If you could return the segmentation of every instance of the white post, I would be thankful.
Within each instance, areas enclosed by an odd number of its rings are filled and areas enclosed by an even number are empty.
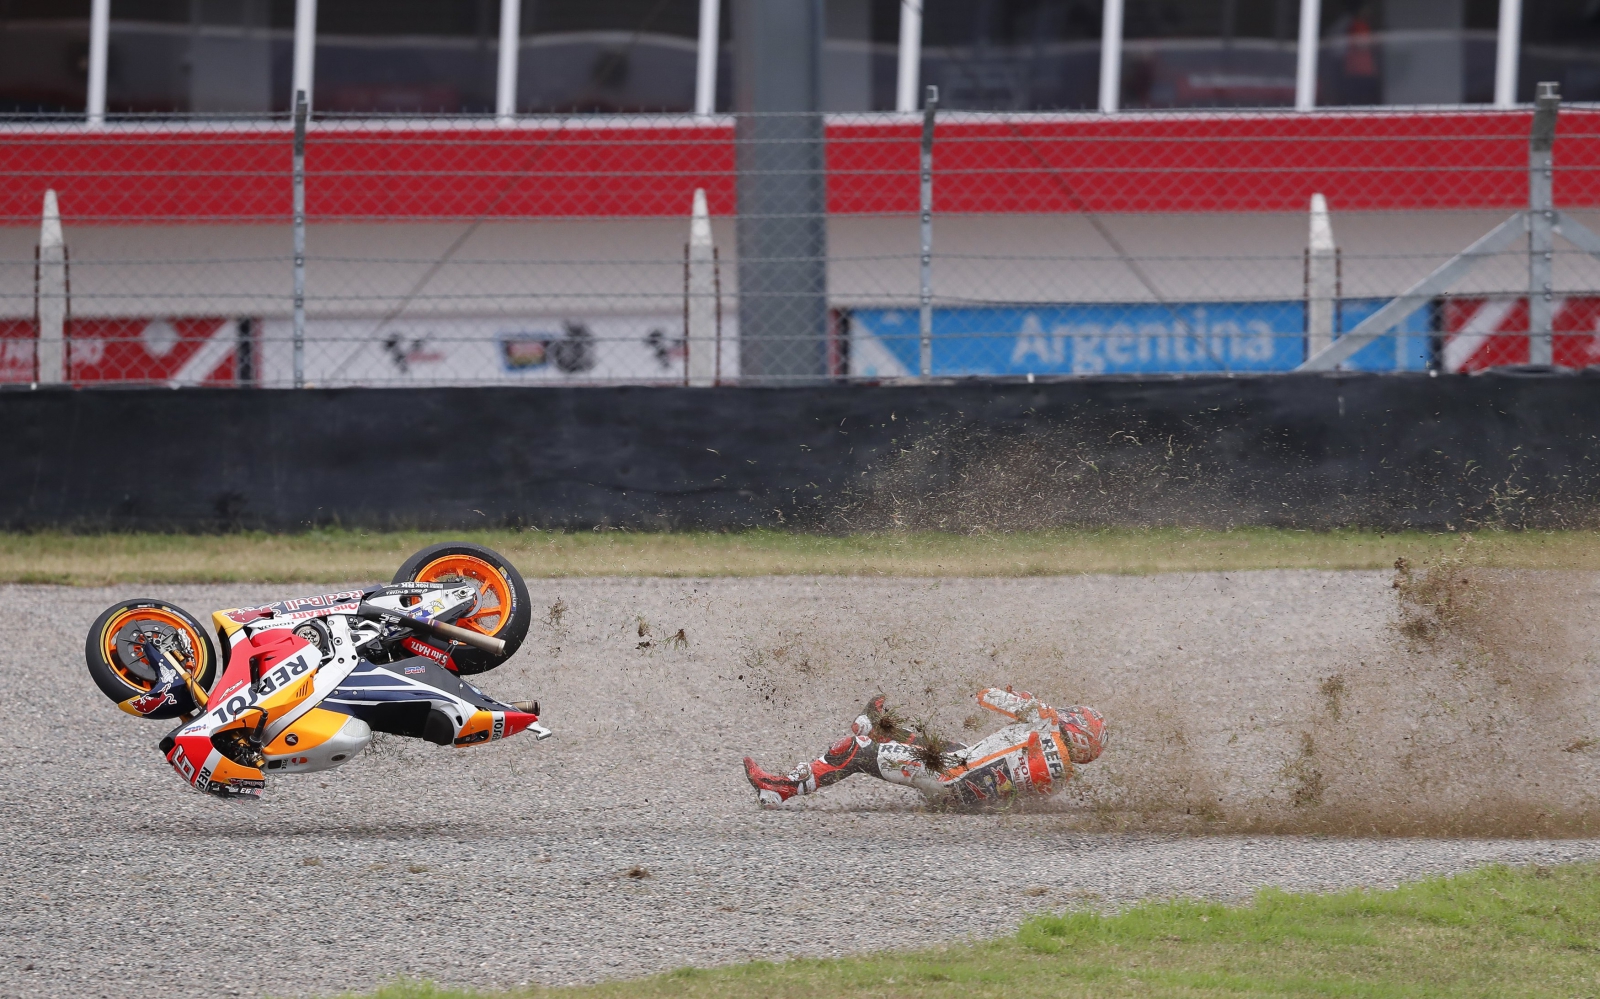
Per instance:
[[[1337,253],[1327,203],[1323,193],[1314,193],[1310,202],[1310,226],[1306,273],[1307,358],[1315,356],[1333,343],[1335,304],[1337,292]]]
[[[1512,108],[1515,104],[1520,52],[1520,32],[1522,16],[1522,0],[1500,0],[1496,64],[1494,105],[1499,108]]]
[[[923,17],[922,0],[900,0],[900,34],[899,39],[896,111],[906,113],[916,111],[918,107]]]
[[[92,0],[90,15],[88,73],[86,103],[86,114],[88,126],[99,127],[104,124],[106,101],[110,0]]]
[[[291,98],[291,108],[301,92],[305,95],[308,107],[313,103],[313,74],[315,50],[317,0],[296,0],[296,11],[293,50]]]
[[[36,351],[37,379],[40,384],[59,384],[66,381],[67,369],[66,319],[68,302],[65,246],[56,193],[53,189],[44,193],[37,266],[36,309],[38,323]]]
[[[501,125],[512,125],[515,119],[520,45],[520,16],[521,0],[501,0],[496,106],[497,121]]]
[[[697,47],[697,67],[695,101],[695,114],[702,116],[711,115],[715,109],[716,79],[720,40],[720,0],[701,0],[699,14],[699,35]]]
[[[1295,97],[1295,106],[1297,111],[1309,111],[1315,109],[1320,35],[1320,0],[1301,0]]]
[[[1103,0],[1103,27],[1100,68],[1099,99],[1101,113],[1109,114],[1118,111],[1120,103],[1120,88],[1124,9],[1124,0]]]
[[[691,223],[685,268],[685,345],[687,353],[687,383],[692,386],[707,387],[717,384],[718,374],[714,241],[704,189],[697,188],[693,195]]]

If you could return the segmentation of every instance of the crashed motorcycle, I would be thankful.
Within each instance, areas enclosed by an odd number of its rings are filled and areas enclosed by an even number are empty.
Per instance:
[[[493,550],[464,542],[427,547],[404,562],[391,583],[213,612],[216,646],[204,626],[180,606],[157,599],[123,600],[104,611],[92,625],[85,645],[88,670],[101,690],[129,715],[180,721],[158,744],[167,761],[188,784],[227,799],[259,799],[268,773],[297,774],[329,770],[357,756],[381,732],[447,746],[470,747],[529,731],[542,741],[552,733],[540,724],[537,701],[498,702],[462,678],[493,669],[515,654],[530,626],[529,596],[520,574]]]

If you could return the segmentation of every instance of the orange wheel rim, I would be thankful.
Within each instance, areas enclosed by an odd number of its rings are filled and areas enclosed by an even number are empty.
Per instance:
[[[123,682],[136,689],[149,692],[155,683],[139,675],[123,662],[116,643],[116,636],[127,624],[134,621],[158,623],[170,627],[186,636],[190,644],[191,654],[182,664],[197,681],[201,680],[199,659],[203,646],[201,638],[194,628],[178,616],[158,608],[128,608],[114,616],[106,625],[102,634],[102,647],[105,661]],[[156,664],[149,664],[151,668],[160,673]]]
[[[469,555],[446,555],[428,563],[415,576],[415,581],[445,583],[469,581],[477,585],[479,592],[478,604],[471,613],[458,619],[455,624],[488,635],[494,635],[509,621],[513,604],[509,582],[499,569],[485,560]]]

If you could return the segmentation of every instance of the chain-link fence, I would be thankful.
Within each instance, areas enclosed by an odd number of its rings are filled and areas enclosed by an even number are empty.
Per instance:
[[[297,262],[293,118],[123,120],[101,128],[16,117],[0,123],[0,382],[92,385],[795,384],[821,381],[1289,371],[1301,367],[1465,371],[1530,360],[1571,367],[1600,363],[1600,263],[1588,232],[1600,229],[1600,108],[1567,106],[1554,118],[1553,165],[1543,166],[1531,109],[1085,114],[938,113],[926,146],[923,115],[614,116],[493,121],[316,117],[304,127],[304,260]],[[1498,235],[1463,263],[1451,262],[1487,233]],[[295,310],[296,262],[303,263],[303,315]]]

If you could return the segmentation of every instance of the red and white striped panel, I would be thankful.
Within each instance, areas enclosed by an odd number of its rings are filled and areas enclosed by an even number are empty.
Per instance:
[[[142,318],[93,318],[72,320],[66,332],[70,338],[67,379],[71,383],[121,382],[172,385],[237,385],[240,349],[236,321],[217,318],[146,319]],[[0,321],[0,383],[23,383],[35,380],[35,354],[36,332],[31,320]]]
[[[1527,298],[1448,298],[1444,304],[1442,320],[1444,335],[1441,366],[1449,372],[1474,372],[1498,366],[1529,363],[1529,319]],[[1582,368],[1600,364],[1600,296],[1571,296],[1557,299],[1553,320],[1553,363],[1559,367]]]

